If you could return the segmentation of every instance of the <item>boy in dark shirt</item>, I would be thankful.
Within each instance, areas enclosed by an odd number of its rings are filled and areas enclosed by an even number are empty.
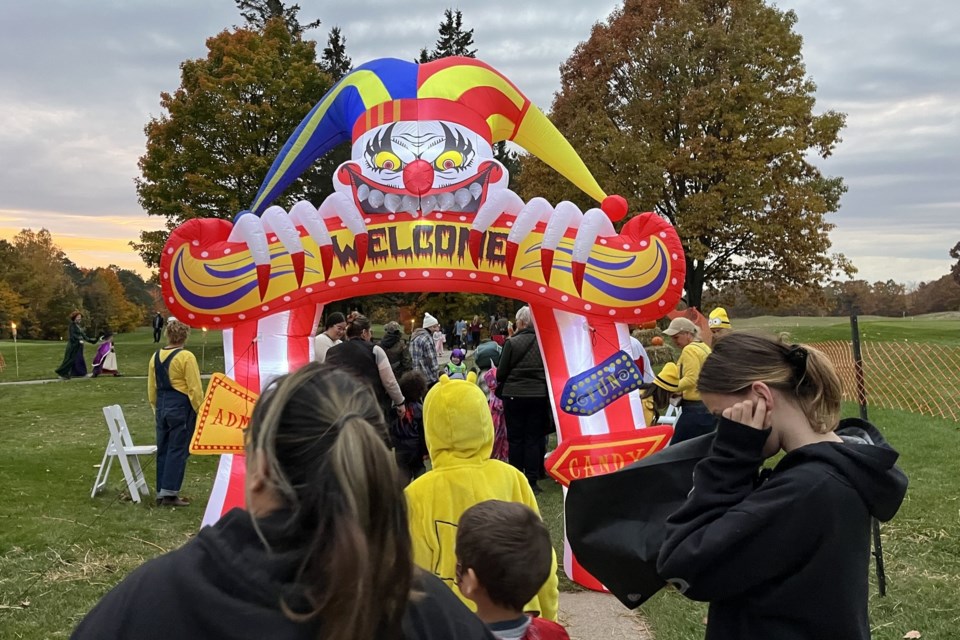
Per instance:
[[[560,624],[524,612],[524,608],[545,582],[551,569],[552,547],[548,530],[538,515],[530,508],[520,503],[489,500],[477,504],[465,511],[459,520],[456,540],[457,584],[463,596],[476,603],[478,616],[499,640],[570,640],[568,635]]]

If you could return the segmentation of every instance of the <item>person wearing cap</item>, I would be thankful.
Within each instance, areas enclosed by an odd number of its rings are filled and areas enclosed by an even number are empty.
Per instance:
[[[732,326],[727,313],[725,309],[721,307],[716,307],[709,315],[708,325],[714,340],[721,338],[732,331]]]
[[[439,330],[439,321],[429,313],[425,312],[422,327],[414,331],[410,343],[410,353],[413,369],[422,373],[426,379],[429,387],[437,382],[439,367],[437,353],[434,343],[433,334]]]
[[[401,325],[396,321],[391,321],[384,325],[384,336],[380,341],[379,345],[386,354],[397,381],[407,372],[413,370],[413,366],[409,348],[406,341],[403,337]]]
[[[345,334],[347,323],[346,319],[342,313],[338,312],[333,312],[327,316],[324,326],[324,331],[318,334],[314,339],[314,344],[315,350],[314,359],[318,362],[323,363],[330,348],[341,343]]]
[[[677,421],[671,445],[713,431],[716,422],[701,400],[697,385],[701,368],[712,350],[699,338],[699,328],[691,320],[681,317],[674,318],[663,334],[670,336],[675,345],[682,350],[677,362],[679,381],[676,389],[682,394],[680,405],[682,411]]]
[[[681,396],[679,392],[679,371],[677,365],[672,362],[667,362],[659,373],[652,377],[652,382],[642,385],[640,389],[645,418],[648,426],[656,425],[659,419],[671,405],[675,406],[680,403]]]

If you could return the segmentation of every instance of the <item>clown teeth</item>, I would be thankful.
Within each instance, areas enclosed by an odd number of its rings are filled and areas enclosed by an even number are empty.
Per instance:
[[[392,213],[396,213],[400,208],[402,201],[401,197],[395,194],[387,194],[384,199],[383,205],[386,209]]]
[[[462,188],[457,190],[454,196],[455,202],[458,207],[462,210],[473,200],[473,195],[466,189]]]
[[[439,209],[439,201],[437,197],[432,195],[424,197],[421,201],[420,207],[424,214],[430,213]]]
[[[371,190],[369,186],[365,184],[361,184],[357,189],[357,196],[360,202],[367,200],[371,192]]]
[[[478,183],[474,183],[469,186],[469,191],[473,198],[478,200],[482,196],[483,190],[482,186]]]
[[[439,207],[439,211],[448,211],[454,208],[456,203],[454,194],[447,192],[443,192],[445,193],[440,194],[438,199]]]
[[[401,200],[400,211],[412,213],[418,211],[419,207],[419,199],[413,196],[408,195],[404,195]]]
[[[370,206],[374,208],[378,208],[383,206],[384,204],[385,197],[383,193],[377,190],[369,190],[369,195],[367,200]],[[359,196],[359,189],[358,194]]]

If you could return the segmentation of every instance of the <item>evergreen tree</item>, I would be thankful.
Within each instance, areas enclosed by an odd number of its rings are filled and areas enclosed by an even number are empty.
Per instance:
[[[305,25],[299,23],[298,14],[301,8],[298,3],[286,8],[282,0],[235,0],[237,7],[249,26],[257,30],[263,30],[270,21],[275,18],[282,19],[289,32],[299,39],[305,31],[319,27],[322,22],[318,19]]]
[[[343,78],[352,68],[352,61],[346,52],[346,42],[339,27],[336,26],[331,29],[326,47],[323,50],[320,63],[320,68],[331,76],[334,82],[336,82]]]
[[[445,9],[444,19],[438,27],[439,37],[433,50],[428,52],[425,48],[420,51],[419,62],[423,63],[451,56],[476,57],[477,50],[470,47],[474,44],[473,37],[473,29],[464,30],[462,14],[460,10]]]

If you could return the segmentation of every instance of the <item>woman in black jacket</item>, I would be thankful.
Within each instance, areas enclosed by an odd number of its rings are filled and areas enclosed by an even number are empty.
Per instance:
[[[480,621],[435,577],[414,568],[403,494],[378,403],[371,391],[346,372],[312,362],[296,372],[273,381],[257,402],[247,434],[246,510],[234,509],[183,547],[142,565],[102,599],[74,631],[74,639],[135,638],[139,640],[248,639],[269,638],[273,640],[493,639]]]
[[[532,316],[529,306],[523,306],[516,314],[516,332],[504,344],[497,369],[496,378],[503,404],[509,450],[508,457],[510,464],[522,471],[536,494],[542,491],[537,484],[542,472],[546,445],[546,437],[553,429],[552,409],[549,399],[544,364],[532,323]]]
[[[871,636],[867,612],[871,518],[888,520],[895,515],[905,495],[907,478],[894,464],[898,456],[872,425],[860,420],[839,420],[842,386],[830,362],[816,349],[737,331],[722,338],[704,364],[697,383],[704,403],[720,420],[710,453],[695,467],[693,488],[683,506],[668,518],[666,536],[658,560],[658,573],[691,599],[710,602],[706,636],[710,640],[757,638],[866,640]],[[762,461],[782,450],[786,452],[764,483],[757,480]]]

